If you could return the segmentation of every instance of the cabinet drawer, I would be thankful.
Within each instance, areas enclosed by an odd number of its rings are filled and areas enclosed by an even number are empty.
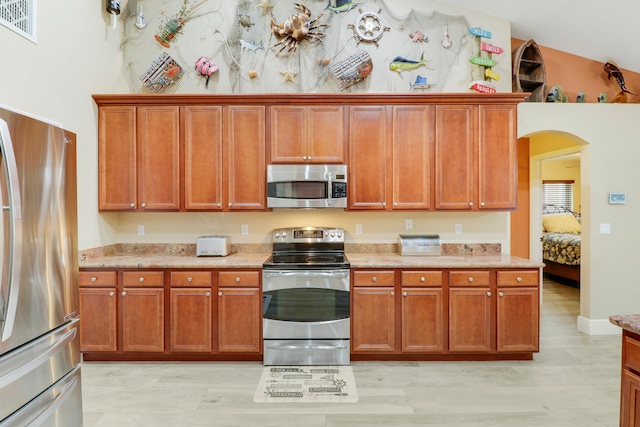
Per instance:
[[[402,286],[442,286],[442,271],[402,271]]]
[[[163,286],[164,280],[164,272],[160,271],[125,271],[123,274],[123,287],[159,287]]]
[[[171,287],[210,287],[212,282],[211,281],[211,271],[181,271],[179,272],[171,272]]]
[[[512,271],[497,271],[497,286],[538,286],[539,282],[538,271],[531,271],[516,270]]]
[[[630,369],[636,372],[636,373],[640,373],[640,341],[630,337],[626,336],[624,338],[624,347],[623,351],[625,355],[625,368]]]
[[[226,271],[219,273],[219,287],[260,287],[260,271]]]
[[[394,271],[355,271],[353,275],[353,282],[354,286],[394,286]]]
[[[490,271],[451,271],[449,274],[449,286],[490,286]]]
[[[79,274],[79,286],[86,287],[95,287],[116,286],[117,278],[116,271],[80,271]]]

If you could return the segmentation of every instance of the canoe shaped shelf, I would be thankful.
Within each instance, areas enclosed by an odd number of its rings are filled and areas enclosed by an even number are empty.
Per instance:
[[[544,63],[541,52],[534,40],[531,40],[519,46],[512,51],[512,59],[513,69],[512,88],[513,92],[528,92],[532,94],[523,101],[530,102],[546,102],[546,75]]]

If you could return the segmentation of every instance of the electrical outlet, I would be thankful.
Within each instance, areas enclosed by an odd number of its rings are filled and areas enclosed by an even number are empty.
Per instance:
[[[244,235],[248,235],[249,233],[248,228],[248,224],[242,224],[241,227],[241,234]]]
[[[413,228],[413,220],[411,219],[405,219],[405,230],[412,230]]]
[[[455,224],[455,234],[462,234],[462,224]]]
[[[142,236],[145,235],[145,226],[143,225],[138,225],[138,235]]]
[[[363,225],[361,224],[356,224],[356,234],[363,234]]]

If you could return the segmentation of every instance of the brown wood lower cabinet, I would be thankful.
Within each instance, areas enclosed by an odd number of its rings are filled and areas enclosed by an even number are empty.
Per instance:
[[[107,271],[89,270],[80,272],[80,339],[84,360],[260,360],[262,352],[261,339],[261,295],[259,270],[124,270]]]
[[[622,343],[622,365],[621,388],[620,423],[620,427],[633,427],[640,426],[640,335],[627,330],[623,330]]]
[[[355,269],[352,273],[352,360],[488,360],[509,359],[528,360],[539,348],[539,269],[498,270],[494,269],[424,269],[398,270]]]

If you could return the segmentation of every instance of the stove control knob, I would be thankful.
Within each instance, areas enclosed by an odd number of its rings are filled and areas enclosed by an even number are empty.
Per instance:
[[[281,235],[281,233],[279,232],[277,232],[274,234],[275,238],[279,238]]]
[[[339,230],[337,234],[338,238],[342,238],[342,232],[340,231]]]
[[[287,232],[282,232],[282,236],[284,239],[287,235]]]
[[[330,235],[332,238],[335,237],[336,234],[335,231],[331,231],[330,234]]]

